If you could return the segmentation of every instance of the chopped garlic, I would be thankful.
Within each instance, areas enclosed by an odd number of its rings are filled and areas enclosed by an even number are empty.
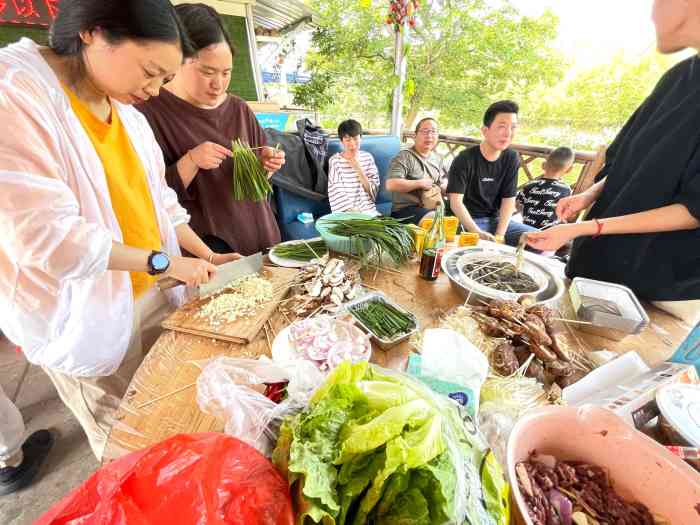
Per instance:
[[[218,326],[222,324],[235,321],[239,318],[251,315],[263,304],[272,300],[273,294],[273,287],[271,282],[261,277],[257,273],[231,281],[227,286],[225,292],[219,295],[202,307],[198,315],[200,317],[206,317],[213,326]]]

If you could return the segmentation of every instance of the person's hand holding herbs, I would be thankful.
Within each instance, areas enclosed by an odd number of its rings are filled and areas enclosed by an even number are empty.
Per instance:
[[[263,167],[268,174],[268,178],[270,177],[284,165],[286,161],[285,156],[285,152],[282,150],[266,146],[262,148],[261,155],[261,160]]]

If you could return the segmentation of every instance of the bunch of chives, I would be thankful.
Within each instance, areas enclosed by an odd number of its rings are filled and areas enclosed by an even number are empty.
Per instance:
[[[267,173],[264,169],[261,163],[250,147],[237,139],[232,142],[233,178],[233,199],[238,201],[243,200],[260,201],[266,199],[269,194],[272,193],[272,188],[268,180]]]
[[[365,218],[347,218],[328,221],[330,225],[329,231],[335,235],[352,238],[353,244],[364,265],[372,258],[376,258],[378,265],[382,254],[388,254],[394,262],[398,265],[409,259],[413,253],[414,245],[410,227],[401,220],[387,217]],[[369,244],[369,253],[364,252],[365,243]]]

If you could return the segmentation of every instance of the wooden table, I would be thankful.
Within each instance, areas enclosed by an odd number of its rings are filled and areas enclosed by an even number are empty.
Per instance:
[[[105,452],[106,461],[153,444],[179,433],[223,431],[223,422],[201,412],[197,406],[195,382],[201,369],[198,363],[219,355],[253,358],[270,354],[267,338],[263,330],[255,341],[246,346],[167,331],[160,337],[135,375],[118,412],[118,423],[112,430]],[[415,314],[424,328],[436,327],[444,314],[464,302],[463,297],[453,289],[447,276],[443,274],[434,282],[428,282],[418,277],[416,264],[409,264],[401,274],[369,271],[364,274],[364,283],[382,291]],[[690,327],[646,303],[645,307],[652,323],[642,334],[628,337],[618,342],[576,331],[577,335],[588,350],[606,349],[620,353],[635,350],[648,364],[653,365],[668,358],[684,339]],[[405,367],[410,350],[409,343],[404,343],[388,351],[374,349],[372,361],[384,367],[400,369]],[[557,306],[567,318],[573,318],[573,311],[567,293]],[[288,324],[278,312],[270,320],[275,333]]]

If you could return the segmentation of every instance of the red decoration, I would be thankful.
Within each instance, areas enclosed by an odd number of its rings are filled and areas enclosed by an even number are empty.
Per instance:
[[[4,0],[0,0],[0,25],[6,25],[10,24],[34,26],[48,27],[57,15],[59,10],[59,4],[60,0],[12,0],[9,2]]]
[[[403,30],[404,22],[408,23],[409,27],[414,28],[416,24],[416,12],[419,6],[419,0],[390,0],[389,11],[386,21],[387,25],[393,25],[394,31],[399,32]]]

